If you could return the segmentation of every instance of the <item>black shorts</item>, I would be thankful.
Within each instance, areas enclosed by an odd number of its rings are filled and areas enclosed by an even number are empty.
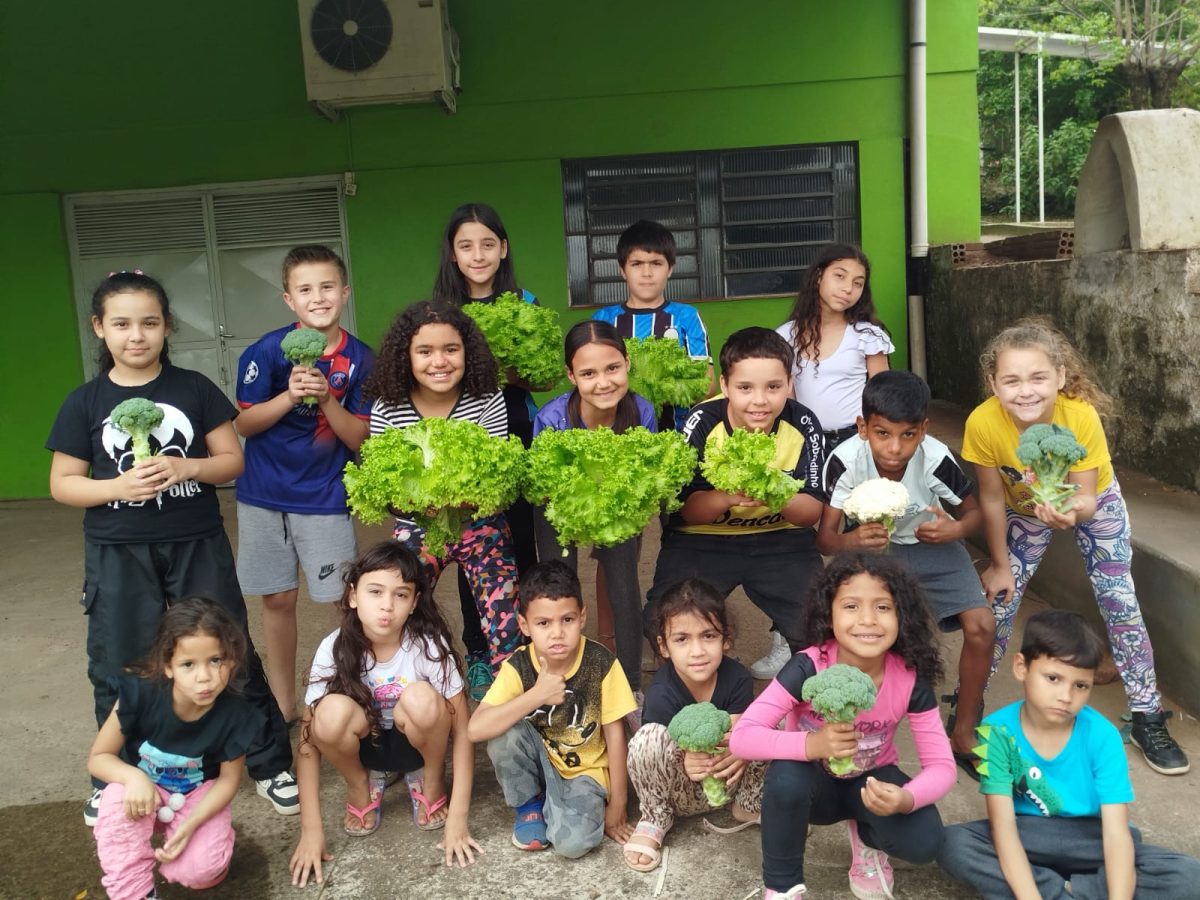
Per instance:
[[[373,770],[391,772],[411,772],[422,768],[424,764],[423,757],[409,741],[402,731],[394,727],[383,729],[379,737],[370,736],[360,740],[359,757],[364,767]]]

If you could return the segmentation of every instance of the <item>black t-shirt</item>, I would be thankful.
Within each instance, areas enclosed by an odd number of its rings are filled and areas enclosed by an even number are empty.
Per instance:
[[[674,715],[684,707],[697,702],[669,661],[659,669],[645,693],[645,704],[643,714],[643,723],[657,723],[667,727]],[[722,660],[717,672],[717,681],[710,703],[734,716],[743,713],[754,699],[752,678],[748,670],[738,661],[726,656]]]
[[[138,396],[152,401],[164,411],[164,420],[151,434],[150,443],[153,453],[193,458],[208,457],[205,436],[237,415],[235,407],[208,378],[197,372],[166,365],[154,381],[134,387],[116,385],[105,372],[71,393],[64,401],[45,444],[47,448],[90,463],[93,480],[114,479],[133,466],[132,437],[108,424],[111,410],[123,401]],[[208,537],[221,530],[221,520],[215,486],[188,479],[149,501],[117,501],[85,510],[84,535],[94,543],[174,542]]]
[[[166,790],[185,794],[218,775],[221,763],[243,757],[262,729],[263,715],[242,698],[226,691],[219,695],[210,710],[198,720],[186,722],[179,719],[173,710],[171,681],[163,679],[152,680],[124,674],[111,679],[118,696],[117,716],[125,741],[125,758]]]

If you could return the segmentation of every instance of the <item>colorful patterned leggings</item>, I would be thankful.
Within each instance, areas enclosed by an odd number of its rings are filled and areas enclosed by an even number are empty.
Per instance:
[[[1073,529],[1108,632],[1113,658],[1124,685],[1131,709],[1136,712],[1152,712],[1161,708],[1161,696],[1157,687],[1151,643],[1143,621],[1130,572],[1132,557],[1130,522],[1118,482],[1114,479],[1109,488],[1098,498],[1095,516]],[[1004,657],[1024,590],[1043,559],[1055,530],[1039,521],[1008,511],[1006,525],[1009,562],[1016,585],[1015,594],[1008,603],[996,603],[993,608],[997,623],[992,674]]]
[[[447,545],[445,558],[438,559],[425,546],[423,529],[408,521],[398,520],[393,534],[394,538],[416,554],[426,568],[432,584],[436,583],[448,563],[455,561],[466,576],[475,600],[481,630],[487,641],[493,674],[497,673],[501,664],[522,644],[522,638],[516,618],[518,591],[517,571],[513,554],[513,539],[504,515],[494,515],[472,521],[464,529],[458,542]]]

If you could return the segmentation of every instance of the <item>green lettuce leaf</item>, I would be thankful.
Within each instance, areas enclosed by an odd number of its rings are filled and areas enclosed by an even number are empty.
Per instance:
[[[544,505],[547,518],[558,532],[560,543],[611,546],[640,534],[647,523],[665,507],[668,512],[679,507],[678,491],[692,479],[697,454],[677,432],[653,433],[639,426],[618,435],[604,427],[597,429],[544,430],[534,440],[526,456],[525,496],[534,504]]]
[[[802,482],[786,474],[775,466],[776,448],[775,436],[766,432],[752,432],[738,427],[719,445],[706,447],[705,457],[700,464],[701,472],[715,489],[735,494],[741,494],[759,501],[773,513],[778,512],[791,500],[802,487]]]
[[[375,524],[397,514],[412,519],[425,530],[425,547],[439,558],[445,554],[445,545],[457,541],[466,522],[505,509],[517,497],[523,470],[523,449],[518,438],[496,439],[475,422],[428,417],[407,428],[391,429],[367,439],[361,447],[362,464],[346,463],[344,478],[350,508],[364,523]]]
[[[629,389],[645,398],[657,409],[667,404],[687,409],[707,396],[710,386],[707,361],[691,359],[681,344],[676,339],[652,338],[626,339],[626,345],[630,360]]]
[[[564,376],[563,345],[564,338],[556,311],[524,301],[513,292],[504,292],[492,303],[468,303],[463,308],[477,323],[502,370],[512,368],[529,384],[535,386],[553,385]]]

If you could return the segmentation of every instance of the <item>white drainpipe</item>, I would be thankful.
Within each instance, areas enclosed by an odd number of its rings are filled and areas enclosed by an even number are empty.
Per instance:
[[[909,9],[910,30],[909,53],[909,106],[911,243],[910,252],[914,259],[927,258],[929,249],[928,223],[926,115],[926,0],[910,0]],[[925,334],[924,297],[918,294],[908,296],[908,313],[910,364],[910,370],[923,378],[927,377]]]

